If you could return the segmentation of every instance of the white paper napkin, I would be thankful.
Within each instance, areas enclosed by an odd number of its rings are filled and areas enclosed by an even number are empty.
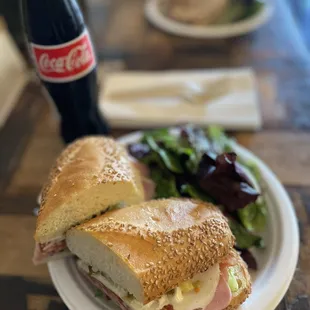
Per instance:
[[[122,72],[107,74],[102,80],[100,100],[100,106],[101,110],[109,120],[112,126],[128,128],[140,128],[174,125],[188,122],[201,125],[214,124],[220,125],[227,129],[238,129],[255,130],[260,128],[262,124],[261,115],[258,102],[256,85],[254,72],[250,68],[241,69],[186,71],[142,72]],[[177,98],[149,98],[141,100],[135,100],[131,99],[119,101],[113,100],[109,97],[112,93],[123,91],[143,89],[148,89],[152,87],[166,86],[170,84],[194,82],[213,85],[214,82],[223,78],[230,83],[223,83],[224,94],[209,101],[204,104],[189,104]]]

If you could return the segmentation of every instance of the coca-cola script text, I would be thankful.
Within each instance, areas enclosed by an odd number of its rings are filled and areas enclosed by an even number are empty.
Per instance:
[[[96,64],[96,61],[92,45],[88,33],[86,30],[83,34],[74,40],[57,46],[44,46],[33,44],[32,45],[33,54],[35,59],[38,73],[43,80],[55,82],[66,82],[75,80],[84,76],[92,70]]]

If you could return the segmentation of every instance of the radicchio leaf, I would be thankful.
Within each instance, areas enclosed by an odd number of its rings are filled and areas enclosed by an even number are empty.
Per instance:
[[[150,148],[147,144],[143,143],[133,143],[128,145],[128,150],[129,154],[138,160],[140,160],[147,156],[151,153],[151,149]]]
[[[200,161],[197,173],[197,180],[200,187],[202,189],[209,195],[216,200],[217,203],[226,207],[228,211],[232,212],[244,207],[251,203],[255,202],[259,195],[259,193],[254,189],[249,181],[236,165],[236,161],[237,155],[234,153],[224,153],[217,156],[215,160],[206,153],[205,153]]]

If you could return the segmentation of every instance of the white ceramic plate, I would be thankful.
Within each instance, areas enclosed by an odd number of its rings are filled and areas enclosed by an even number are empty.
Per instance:
[[[158,0],[147,0],[145,7],[145,14],[148,20],[155,26],[166,32],[177,35],[182,36],[196,38],[224,38],[238,36],[251,32],[255,30],[268,21],[272,14],[273,8],[270,3],[265,2],[263,9],[251,17],[238,22],[222,25],[206,25],[201,26],[197,25],[191,25],[175,21],[163,15],[159,9]]]
[[[249,160],[253,162],[260,168],[263,179],[263,184],[266,189],[265,197],[267,202],[269,215],[267,228],[263,236],[266,243],[266,249],[254,251],[254,254],[258,262],[259,269],[256,273],[252,275],[254,281],[253,286],[253,292],[244,305],[242,305],[241,310],[273,310],[281,300],[288,288],[293,276],[297,262],[299,250],[299,234],[297,222],[293,206],[285,190],[278,179],[273,173],[263,162],[250,152],[244,148],[236,144],[234,147],[239,156],[245,160]],[[101,310],[99,309],[118,310],[116,306],[107,301],[94,297],[94,291],[85,280],[78,272],[73,257],[48,263],[48,265],[51,277],[58,292],[70,310]],[[119,140],[125,144],[136,142],[141,137],[141,133],[134,133],[123,137]]]

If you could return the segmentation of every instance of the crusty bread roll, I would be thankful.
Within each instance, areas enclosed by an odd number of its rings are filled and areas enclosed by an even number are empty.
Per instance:
[[[204,272],[210,267],[227,255],[234,243],[234,238],[229,228],[227,221],[220,211],[211,204],[187,199],[165,199],[146,202],[123,209],[112,211],[69,230],[66,236],[68,248],[87,264],[102,272],[116,284],[128,291],[140,302],[145,304],[161,296],[182,282],[191,278],[198,273]]]
[[[233,310],[238,309],[238,308],[247,298],[250,295],[251,291],[251,280],[247,265],[246,264],[240,256],[235,250],[232,250],[229,254],[235,262],[234,266],[236,267],[239,272],[236,273],[235,276],[238,283],[239,287],[238,291],[232,293],[232,299],[230,305],[224,310]]]
[[[139,173],[133,165],[124,147],[110,138],[96,136],[81,139],[68,146],[63,152],[58,159],[50,174],[48,181],[43,190],[42,195],[42,200],[37,221],[35,236],[36,241],[40,243],[47,242],[51,240],[63,238],[65,233],[69,228],[82,222],[104,211],[111,206],[123,202],[130,204],[138,203],[144,200],[143,188]]]

